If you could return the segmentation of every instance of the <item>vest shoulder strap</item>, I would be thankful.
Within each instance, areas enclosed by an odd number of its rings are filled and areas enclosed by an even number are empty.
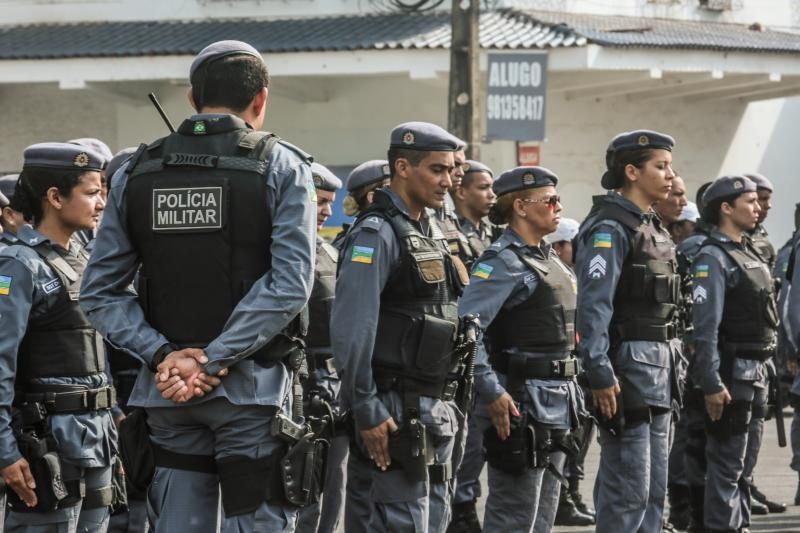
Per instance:
[[[596,216],[595,220],[597,221],[610,219],[619,223],[628,229],[634,232],[642,225],[641,219],[634,214],[618,205],[610,203],[602,203],[594,213]]]
[[[73,284],[78,281],[79,276],[63,257],[61,256],[46,243],[43,242],[31,247],[50,267],[54,269],[61,279],[68,283],[64,283],[65,287]]]
[[[791,246],[792,248],[789,256],[787,269],[786,274],[786,279],[790,284],[792,279],[796,258],[796,249],[797,251],[796,241],[800,236],[800,234],[796,234],[791,241]]]
[[[549,272],[550,268],[546,261],[544,261],[531,257],[524,253],[520,248],[513,246],[509,246],[508,248],[515,253],[520,260],[527,266],[533,270],[533,271],[542,276],[546,276]]]
[[[322,242],[320,248],[320,252],[326,254],[335,264],[338,260],[339,253],[336,248],[327,242]]]

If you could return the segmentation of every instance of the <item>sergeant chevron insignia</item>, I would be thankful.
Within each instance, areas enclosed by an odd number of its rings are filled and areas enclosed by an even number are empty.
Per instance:
[[[600,255],[596,255],[590,262],[588,272],[589,277],[593,279],[599,279],[605,276],[607,271],[607,263],[605,259]]]
[[[693,297],[694,303],[701,304],[707,301],[707,293],[706,289],[702,286],[699,285],[694,288]]]

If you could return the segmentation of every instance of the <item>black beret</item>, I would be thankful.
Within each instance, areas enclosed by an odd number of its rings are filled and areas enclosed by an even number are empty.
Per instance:
[[[111,161],[113,154],[107,144],[100,140],[95,138],[79,138],[66,141],[69,143],[84,146],[92,149],[96,152],[103,155],[107,161]]]
[[[464,166],[464,170],[465,174],[481,172],[484,172],[488,174],[492,177],[494,176],[492,170],[487,166],[480,162],[473,160],[467,160]]]
[[[118,169],[129,159],[136,151],[138,147],[130,147],[119,151],[119,152],[112,157],[110,161],[106,170],[109,180]]]
[[[743,175],[748,178],[755,183],[757,190],[766,190],[774,193],[774,187],[772,183],[769,179],[762,175],[757,173],[749,173]]]
[[[745,176],[735,176],[724,176],[713,181],[703,194],[702,201],[704,208],[717,199],[736,196],[748,192],[757,192],[756,184],[751,180]]]
[[[326,167],[316,162],[311,162],[311,171],[314,185],[316,189],[332,192],[339,190],[342,186],[342,181]]]
[[[359,165],[351,171],[347,179],[347,190],[351,192],[364,186],[390,178],[391,174],[389,164],[387,160],[370,160]]]
[[[530,166],[521,166],[503,172],[493,183],[493,190],[498,197],[503,195],[525,189],[530,189],[548,186],[555,186],[558,182],[558,177],[552,172],[544,167]]]
[[[193,61],[190,68],[190,79],[198,68],[204,63],[213,61],[227,56],[236,55],[250,55],[258,58],[263,61],[261,54],[252,46],[244,42],[235,40],[225,40],[211,43],[200,51]]]
[[[19,176],[19,174],[11,174],[0,177],[0,190],[9,200],[13,197],[15,189]]]
[[[0,193],[0,208],[8,207],[10,203],[8,198],[1,192]]]
[[[107,160],[104,155],[84,145],[56,142],[48,142],[31,145],[24,150],[24,167],[37,167],[72,170],[93,171],[101,171],[106,168]]]
[[[390,148],[424,151],[448,151],[452,152],[462,150],[465,146],[464,142],[437,125],[425,122],[407,122],[397,126],[392,130],[390,138]]]
[[[649,130],[642,129],[629,132],[624,132],[617,135],[612,139],[608,146],[606,154],[606,165],[609,172],[605,172],[601,179],[601,184],[604,188],[609,190],[621,187],[624,183],[619,183],[619,176],[615,176],[610,172],[615,154],[622,152],[643,149],[664,149],[671,152],[675,144],[674,138],[669,135]]]

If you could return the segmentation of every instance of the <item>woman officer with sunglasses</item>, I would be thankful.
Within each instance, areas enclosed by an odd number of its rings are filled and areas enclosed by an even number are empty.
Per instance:
[[[556,190],[558,177],[547,169],[539,167],[518,167],[502,174],[492,186],[499,199],[489,214],[492,223],[509,225],[501,237],[476,261],[471,278],[459,304],[459,314],[478,316],[486,343],[480,343],[475,369],[475,381],[480,401],[475,413],[478,428],[485,432],[484,443],[487,453],[489,490],[484,521],[484,531],[549,531],[553,525],[559,494],[557,476],[544,474],[548,469],[560,476],[569,431],[576,426],[577,416],[583,409],[582,395],[575,381],[577,362],[572,355],[575,343],[574,321],[576,298],[576,281],[569,268],[562,263],[543,237],[557,228],[562,208]]]

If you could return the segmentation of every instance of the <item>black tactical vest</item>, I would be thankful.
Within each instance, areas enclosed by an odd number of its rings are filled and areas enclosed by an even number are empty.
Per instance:
[[[465,265],[470,265],[480,256],[475,254],[467,238],[460,228],[456,215],[446,205],[439,211],[437,211],[437,219],[451,255],[459,257]]]
[[[774,269],[777,255],[773,245],[769,240],[767,232],[763,227],[759,225],[755,229],[750,236],[750,238],[755,249],[760,258],[765,262],[771,271]]]
[[[575,319],[576,299],[575,280],[558,258],[552,255],[547,259],[534,258],[513,247],[509,247],[527,267],[537,274],[539,281],[535,290],[529,299],[511,309],[503,308],[489,326],[488,336],[491,341],[492,357],[513,347],[526,352],[556,353],[572,351],[575,347]]]
[[[735,287],[726,289],[723,315],[719,328],[719,343],[723,354],[735,351],[736,356],[745,358],[766,359],[774,348],[778,323],[778,312],[771,273],[756,251],[745,238],[743,247],[733,242],[723,242],[711,237],[705,243],[716,246],[723,250],[736,266],[739,272],[739,282]]]
[[[268,168],[269,154],[277,139],[274,135],[253,131],[238,117],[225,116],[217,120],[185,120],[176,132],[152,144],[134,158],[126,190],[127,222],[133,242],[141,258],[139,299],[149,324],[179,346],[203,347],[219,335],[237,303],[270,268],[271,216],[265,205],[268,192],[265,178]]]
[[[481,237],[476,229],[467,230],[463,224],[461,224],[462,233],[470,249],[469,257],[460,257],[467,267],[471,268],[472,264],[486,251],[495,239],[493,236],[493,226],[487,227],[485,236]]]
[[[335,289],[338,252],[333,246],[323,241],[319,241],[317,248],[314,283],[308,305],[309,309],[309,319],[308,334],[306,338],[307,347],[312,351],[316,348],[330,348],[331,344],[330,333],[330,321]]]
[[[401,254],[391,273],[382,293],[375,346],[373,351],[372,364],[376,376],[390,375],[435,384],[442,383],[458,363],[453,352],[456,339],[458,322],[457,301],[467,280],[465,269],[456,267],[457,258],[450,256],[443,234],[435,222],[431,219],[431,237],[426,236],[403,214],[397,209],[386,192],[377,189],[374,196],[374,203],[359,217],[380,216],[391,225],[401,245]]]
[[[102,338],[91,325],[79,305],[78,301],[81,279],[89,257],[82,250],[77,257],[72,255],[62,256],[45,243],[32,247],[57,275],[60,286],[53,282],[47,284],[58,292],[57,303],[42,315],[30,318],[18,355],[18,382],[34,378],[87,376],[103,372],[105,367],[105,357]]]
[[[589,215],[596,221],[611,220],[619,222],[626,230],[629,240],[629,252],[624,262],[613,303],[614,307],[610,331],[612,345],[622,341],[644,340],[665,342],[678,335],[674,322],[677,304],[680,296],[680,281],[673,244],[668,233],[660,227],[660,222],[655,216],[646,221],[603,195],[593,199],[593,207]]]

